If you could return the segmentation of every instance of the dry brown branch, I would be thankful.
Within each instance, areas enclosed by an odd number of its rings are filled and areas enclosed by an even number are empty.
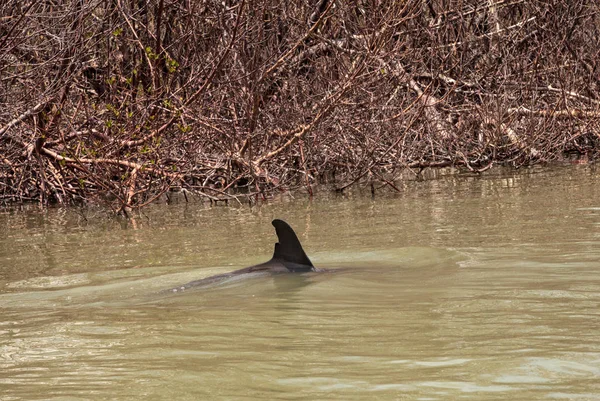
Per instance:
[[[139,170],[138,168],[134,168],[131,172],[131,174],[129,180],[129,189],[127,193],[123,207],[124,208],[131,208],[134,196],[136,192],[135,191],[136,186],[137,176]]]
[[[9,130],[16,125],[24,120],[28,117],[40,111],[45,105],[45,103],[38,103],[37,105],[23,113],[16,118],[7,123],[6,125],[0,128],[0,135],[4,135]]]
[[[139,171],[144,171],[167,177],[176,178],[181,178],[181,174],[171,173],[158,168],[123,160],[99,158],[98,159],[78,158],[77,159],[63,156],[47,148],[42,148],[40,153],[60,162],[71,164],[77,167],[86,164],[91,164],[95,165],[102,164],[113,165],[130,168]]]
[[[579,109],[559,110],[530,110],[523,106],[519,106],[519,107],[506,110],[508,114],[513,114],[527,116],[541,117],[554,118],[570,118],[589,119],[593,119],[600,118],[600,111],[588,111]]]

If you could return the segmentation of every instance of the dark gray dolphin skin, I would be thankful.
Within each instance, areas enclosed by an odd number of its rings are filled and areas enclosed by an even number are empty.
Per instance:
[[[275,228],[278,239],[278,243],[275,243],[273,257],[267,262],[227,273],[213,276],[190,282],[181,286],[170,289],[168,292],[176,292],[195,287],[206,285],[232,277],[254,273],[268,273],[272,274],[289,273],[303,273],[319,271],[312,263],[304,251],[296,234],[292,228],[284,220],[275,219],[271,222]]]

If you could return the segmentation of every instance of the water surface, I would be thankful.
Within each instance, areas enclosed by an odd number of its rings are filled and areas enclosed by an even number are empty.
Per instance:
[[[97,210],[51,209],[43,212],[34,207],[0,210],[0,400],[147,399],[261,399],[417,400],[600,399],[600,206],[599,173],[591,166],[554,169],[535,169],[511,174],[491,172],[481,178],[457,176],[428,181],[403,183],[402,193],[379,196],[319,196],[313,200],[286,197],[260,206],[213,207],[183,203],[153,206],[131,221],[114,219]],[[181,294],[158,295],[164,288],[268,260],[276,238],[270,222],[274,217],[286,219],[296,230],[314,265],[334,269],[335,273],[263,277],[231,281]]]

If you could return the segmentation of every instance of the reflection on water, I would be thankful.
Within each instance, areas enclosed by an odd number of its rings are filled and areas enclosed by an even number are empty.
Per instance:
[[[337,399],[494,400],[507,399],[599,399],[600,389],[600,200],[595,169],[576,167],[548,171],[536,170],[509,176],[492,173],[481,178],[455,177],[434,181],[405,183],[402,193],[373,198],[360,196],[285,200],[257,207],[217,208],[189,204],[159,205],[137,218],[135,228],[128,222],[106,218],[100,212],[59,210],[0,211],[0,400],[133,399]],[[315,265],[336,270],[331,273],[248,278],[170,296],[159,295],[164,288],[270,259],[275,238],[270,222],[275,216],[290,221]]]

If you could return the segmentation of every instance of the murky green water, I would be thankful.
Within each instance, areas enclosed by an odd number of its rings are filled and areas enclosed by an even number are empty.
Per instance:
[[[256,399],[423,400],[493,400],[600,399],[600,173],[588,166],[546,170],[532,170],[508,176],[495,173],[479,178],[457,177],[418,183],[405,183],[402,194],[375,198],[360,196],[286,200],[257,207],[212,207],[181,204],[155,206],[131,222],[110,219],[97,210],[0,210],[0,400]],[[278,276],[236,281],[170,296],[156,294],[167,287],[270,259],[275,236],[269,221],[276,217],[286,219],[294,227],[315,265],[340,270],[334,273]]]

